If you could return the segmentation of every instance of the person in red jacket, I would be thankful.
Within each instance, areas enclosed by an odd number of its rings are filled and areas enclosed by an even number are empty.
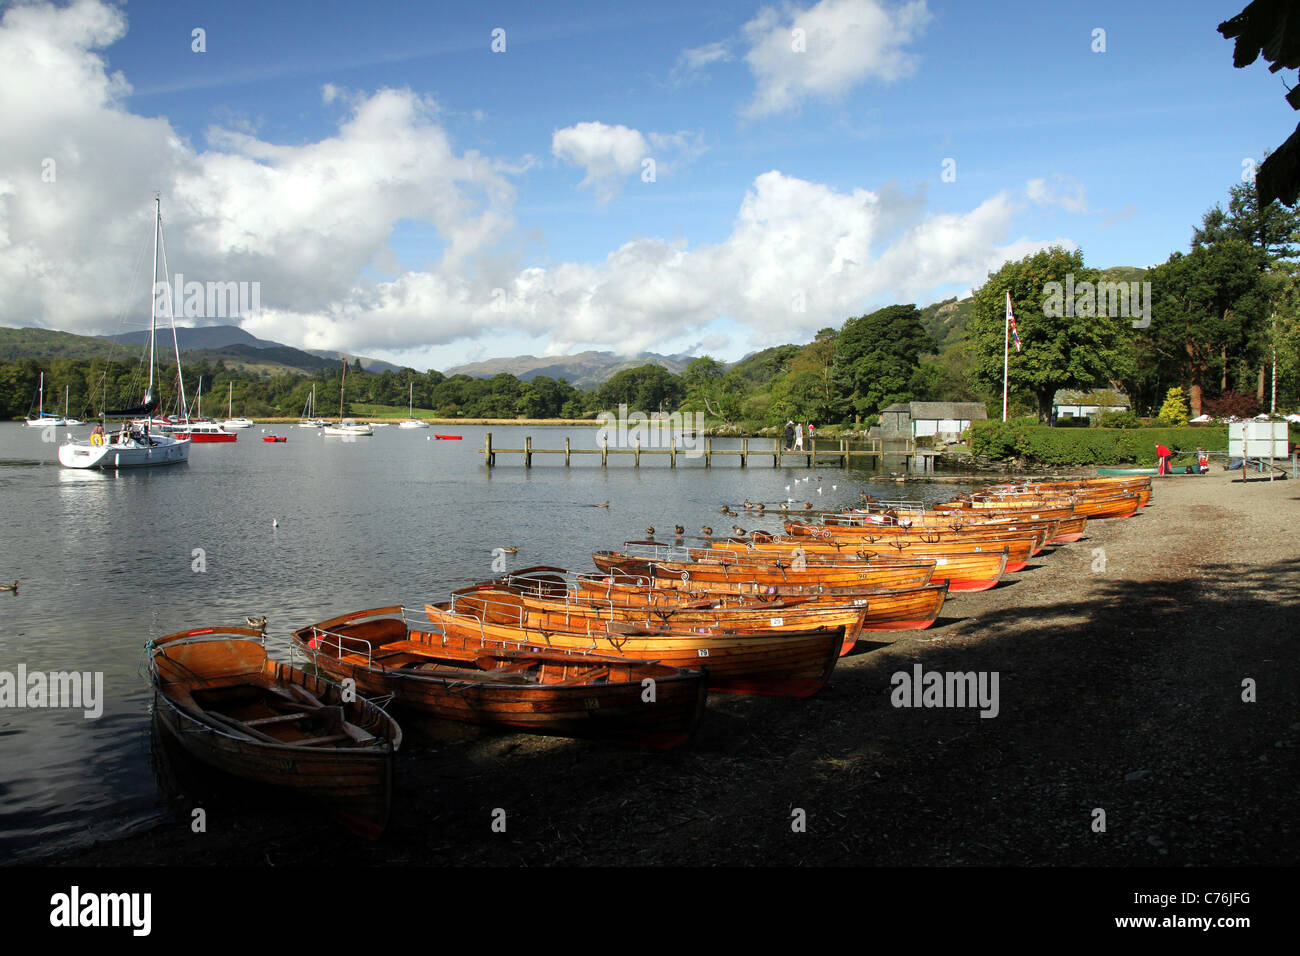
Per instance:
[[[1169,474],[1169,462],[1172,454],[1170,450],[1162,444],[1156,443],[1156,452],[1159,463],[1158,474],[1163,475]]]

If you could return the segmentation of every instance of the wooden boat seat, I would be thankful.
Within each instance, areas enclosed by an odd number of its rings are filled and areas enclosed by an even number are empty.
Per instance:
[[[555,683],[550,686],[564,686],[599,682],[608,677],[611,669],[607,666],[594,671],[584,671],[577,675]]]

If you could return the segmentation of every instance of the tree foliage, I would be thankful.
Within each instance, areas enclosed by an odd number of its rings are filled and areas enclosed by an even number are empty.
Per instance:
[[[1091,388],[1099,384],[1117,381],[1124,368],[1120,319],[1098,314],[1095,298],[1088,306],[1083,283],[1096,283],[1098,272],[1085,267],[1082,252],[1054,247],[1005,264],[974,294],[973,315],[965,330],[975,357],[974,374],[983,385],[1002,391],[1007,292],[1010,292],[1023,350],[1009,349],[1008,378],[1011,389],[1026,389],[1034,396],[1040,421],[1048,417],[1056,390],[1063,388]],[[1058,310],[1047,307],[1050,294],[1048,283],[1066,284],[1068,276],[1077,298]]]

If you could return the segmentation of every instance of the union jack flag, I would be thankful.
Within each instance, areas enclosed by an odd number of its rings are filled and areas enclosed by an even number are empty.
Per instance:
[[[1007,303],[1006,314],[1014,344],[1018,352],[1021,351],[1022,344],[1018,332],[1015,318],[1012,307],[1012,303],[1009,291],[1007,291],[1006,296]]]

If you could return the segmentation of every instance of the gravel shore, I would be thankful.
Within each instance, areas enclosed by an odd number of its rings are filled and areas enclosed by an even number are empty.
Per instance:
[[[952,596],[935,627],[859,648],[839,664],[831,686],[807,701],[714,695],[696,741],[684,750],[660,755],[583,742],[424,726],[408,720],[391,831],[378,843],[358,842],[312,811],[242,795],[236,787],[189,789],[180,781],[172,820],[141,834],[40,860],[53,865],[251,864],[546,865],[1230,866],[1295,864],[1298,810],[1296,756],[1300,733],[1300,481],[1234,484],[1218,469],[1208,477],[1156,479],[1153,503],[1134,518],[1090,522],[1085,540],[1044,552],[992,591]],[[978,708],[904,708],[891,704],[891,677],[919,665],[926,671],[997,672],[997,716],[982,719]],[[207,807],[207,833],[190,832],[190,808]],[[1254,702],[1243,701],[1243,682],[1253,683]]]

